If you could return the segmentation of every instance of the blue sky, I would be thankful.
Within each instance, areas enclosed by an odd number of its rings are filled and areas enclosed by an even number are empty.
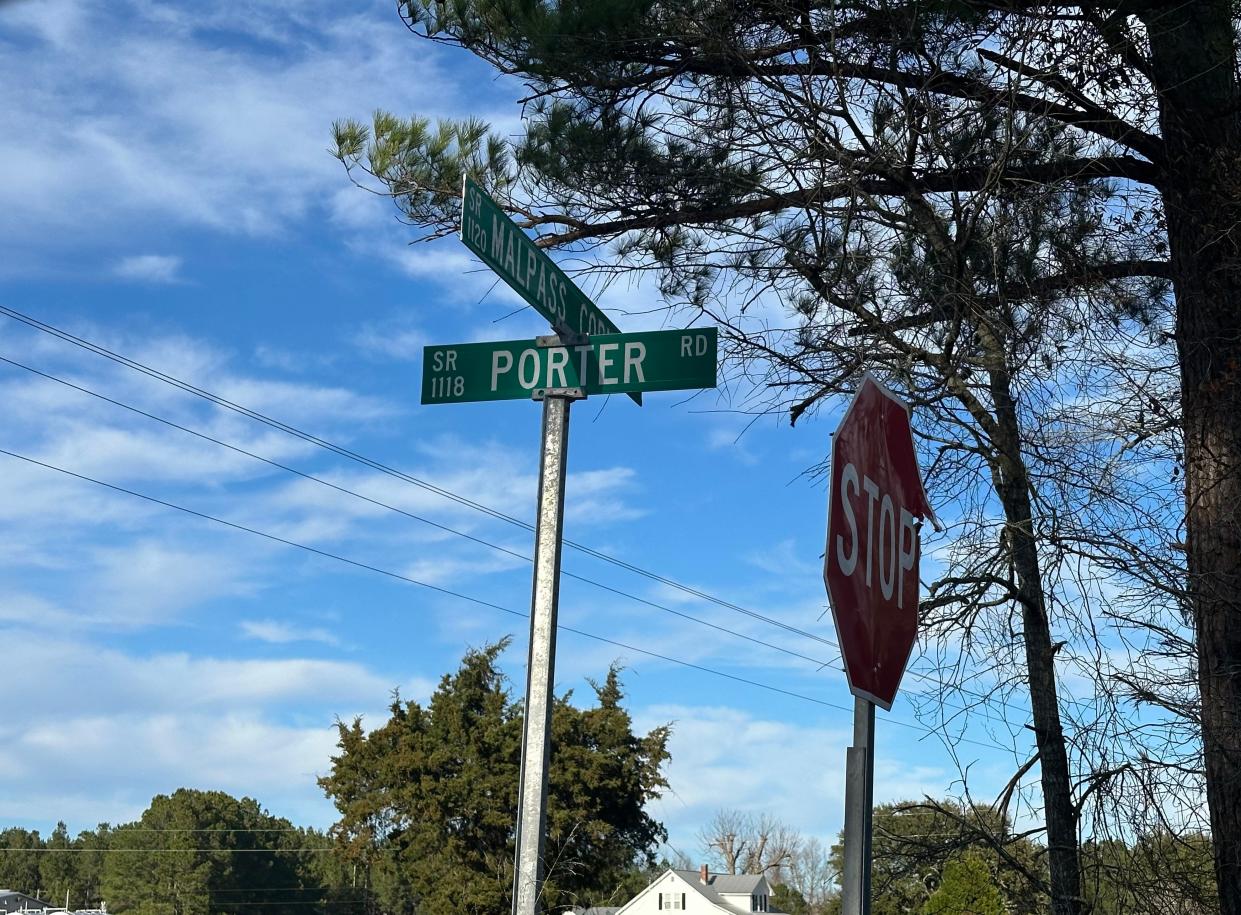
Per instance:
[[[384,108],[399,114],[481,117],[515,130],[520,86],[500,80],[466,55],[413,39],[387,2],[229,0],[205,5],[134,0],[21,0],[0,5],[0,303],[506,514],[531,519],[536,485],[539,406],[520,402],[421,407],[417,398],[423,344],[530,337],[547,328],[478,266],[454,237],[416,247],[388,203],[353,187],[328,151],[331,121]],[[135,818],[153,794],[191,785],[249,795],[302,825],[330,826],[334,812],[314,783],[329,768],[335,718],[381,722],[391,689],[422,699],[469,647],[515,634],[504,667],[522,682],[524,620],[199,519],[0,454],[0,643],[7,648],[0,702],[0,823],[78,829]],[[840,828],[851,703],[835,649],[567,549],[565,569],[648,602],[644,604],[573,579],[562,585],[561,623],[639,648],[808,697],[800,699],[567,633],[560,638],[557,685],[588,697],[586,681],[619,660],[639,726],[673,721],[671,793],[654,808],[680,850],[699,855],[695,832],[720,806],[769,812],[808,833],[830,838]],[[566,534],[573,540],[834,642],[820,575],[825,509],[823,482],[803,473],[823,459],[840,406],[791,428],[777,415],[749,424],[736,387],[700,395],[652,394],[640,410],[624,398],[592,399],[573,408]],[[529,564],[244,456],[1,362],[2,449],[524,613],[530,589]],[[532,548],[529,533],[261,425],[1,316],[0,356],[524,555]],[[949,792],[965,765],[980,796],[994,795],[1012,771],[1011,757],[983,745],[1010,728],[974,719],[953,756],[936,735],[891,723],[916,721],[905,697],[879,722],[877,800]],[[598,297],[625,331],[662,326],[655,293],[619,285]],[[831,663],[819,666],[673,615],[651,602]]]

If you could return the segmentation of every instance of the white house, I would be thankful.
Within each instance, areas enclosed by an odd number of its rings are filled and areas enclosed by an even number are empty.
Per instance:
[[[712,874],[704,864],[699,871],[669,869],[625,905],[616,910],[596,910],[617,915],[653,915],[665,912],[682,912],[691,915],[709,915],[775,912],[770,903],[771,889],[764,876]]]

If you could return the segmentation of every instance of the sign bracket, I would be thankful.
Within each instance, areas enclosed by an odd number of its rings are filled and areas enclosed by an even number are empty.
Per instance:
[[[566,387],[564,388],[536,388],[532,393],[532,400],[541,402],[548,398],[558,397],[570,400],[583,400],[587,398],[587,393],[584,387]]]
[[[535,337],[535,345],[542,348],[553,347],[572,347],[589,345],[590,341],[589,334],[576,332],[566,327],[555,327],[556,334]]]
[[[535,346],[541,348],[588,346],[590,341],[589,335],[557,326],[557,334],[535,337]],[[568,400],[582,400],[587,398],[587,392],[584,386],[569,386],[565,387],[537,388],[532,392],[532,400],[543,401],[549,397],[562,397]]]

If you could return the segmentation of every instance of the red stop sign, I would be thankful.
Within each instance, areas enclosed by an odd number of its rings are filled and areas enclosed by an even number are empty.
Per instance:
[[[916,638],[919,590],[920,520],[934,517],[921,482],[906,405],[867,372],[833,438],[824,578],[852,693],[890,710]]]

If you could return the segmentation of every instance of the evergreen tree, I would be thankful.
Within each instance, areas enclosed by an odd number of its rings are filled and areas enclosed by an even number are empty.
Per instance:
[[[72,853],[77,865],[77,878],[78,882],[73,891],[81,901],[82,906],[90,908],[99,908],[104,901],[103,890],[103,881],[107,851],[112,828],[106,823],[100,823],[95,830],[82,831],[74,841],[75,851]]]
[[[52,834],[45,843],[45,851],[40,858],[39,877],[45,900],[59,906],[78,908],[84,907],[78,857],[77,844],[71,840],[65,822],[58,822]]]
[[[14,827],[0,831],[0,886],[33,896],[41,889],[40,867],[41,851],[45,845],[38,832]]]
[[[334,830],[346,863],[357,863],[383,911],[391,913],[456,913],[486,915],[506,910],[510,904],[522,717],[496,661],[508,640],[467,654],[456,674],[444,677],[427,705],[394,699],[389,721],[368,734],[359,720],[339,726],[339,749],[330,774],[319,781],[342,815]],[[655,848],[667,835],[643,807],[667,786],[663,776],[668,728],[658,728],[643,737],[634,734],[615,669],[595,689],[597,705],[582,711],[571,705],[569,696],[558,697],[553,710],[544,900],[551,907],[613,900],[619,887],[631,885],[634,865],[653,865]]]
[[[1005,909],[1001,893],[994,883],[985,863],[976,854],[968,854],[948,862],[945,866],[941,882],[922,909],[923,915],[1004,915]]]
[[[770,902],[773,911],[793,915],[812,915],[812,910],[802,894],[797,890],[785,884],[777,884],[773,889]]]
[[[103,894],[110,911],[143,915],[251,915],[256,906],[273,915],[306,915],[317,911],[324,894],[311,867],[307,865],[302,832],[285,819],[271,816],[250,798],[237,799],[218,791],[201,791],[181,788],[171,795],[157,795],[138,821],[118,827],[110,833],[103,879]]]
[[[936,803],[903,802],[876,806],[873,816],[872,865],[872,915],[900,915],[923,911],[936,888],[946,880],[949,865],[965,858],[980,862],[1000,894],[1004,912],[1014,915],[1043,915],[1047,910],[1046,877],[1042,850],[1027,839],[1013,836],[1003,815],[985,808],[970,809],[947,799]],[[832,851],[838,873],[843,870],[843,846],[835,845]]]

